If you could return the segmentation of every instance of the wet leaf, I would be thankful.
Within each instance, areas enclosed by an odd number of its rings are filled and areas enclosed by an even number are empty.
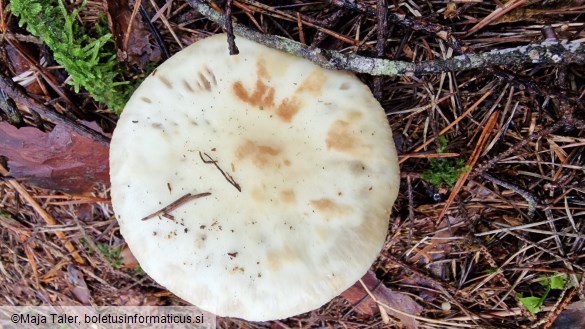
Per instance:
[[[129,1],[103,1],[107,14],[109,27],[113,34],[114,41],[118,50],[117,55],[120,60],[129,62],[131,64],[138,65],[140,69],[144,70],[149,61],[159,61],[161,57],[159,48],[150,43],[149,39],[150,33],[143,23],[139,12],[135,17],[132,23],[129,36],[127,36],[128,28],[133,10],[129,6]]]
[[[123,264],[126,269],[131,270],[135,270],[138,268],[139,264],[135,257],[134,256],[128,246],[124,246],[121,252],[120,251],[120,255],[122,258]]]
[[[540,297],[531,296],[527,297],[519,297],[518,299],[530,313],[534,314],[538,312],[544,300]]]
[[[90,292],[86,283],[84,279],[83,273],[78,270],[74,265],[71,264],[67,266],[67,279],[69,283],[73,286],[71,290],[76,299],[84,305],[88,306],[92,304],[91,303],[92,298]]]
[[[44,188],[65,191],[71,193],[82,193],[91,191],[96,183],[109,183],[109,171],[108,148],[67,129],[65,126],[57,125],[51,132],[47,133],[33,127],[17,128],[5,122],[0,122],[0,156],[5,156],[8,160],[9,174],[14,177]]]
[[[415,315],[421,313],[423,308],[419,305],[410,297],[401,293],[393,291],[382,283],[375,275],[372,271],[368,271],[362,280],[366,286],[372,293],[376,297],[378,301],[402,312]],[[378,305],[368,294],[360,282],[359,281],[340,295],[348,300],[354,307],[355,311],[362,316],[372,316],[379,311]],[[418,323],[413,317],[407,316],[386,308],[385,311],[391,316],[395,318],[400,319],[405,328],[413,329],[418,328]]]
[[[163,300],[153,294],[146,294],[137,289],[121,289],[117,291],[116,299],[112,303],[112,305],[125,306],[158,306],[165,305]]]
[[[553,289],[562,290],[564,287],[566,283],[567,279],[567,275],[565,274],[561,274],[559,275],[555,275],[550,278],[550,285],[551,289]]]
[[[554,329],[564,329],[585,328],[585,301],[578,301],[571,304],[570,303],[567,307],[559,316],[554,323],[551,328]]]
[[[449,227],[454,227],[464,219],[460,218],[456,218],[448,215],[437,228],[432,240],[423,248],[419,250],[416,254],[409,259],[410,263],[427,264],[442,259],[451,252],[452,247],[451,244],[452,231]],[[437,277],[444,277],[447,270],[448,263],[439,263],[437,264],[431,264],[430,269]]]

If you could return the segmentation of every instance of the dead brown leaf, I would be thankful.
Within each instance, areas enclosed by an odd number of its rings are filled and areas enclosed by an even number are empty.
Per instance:
[[[109,148],[69,130],[65,126],[57,125],[51,132],[47,133],[33,127],[17,128],[5,122],[0,122],[0,154],[8,159],[9,174],[15,178],[24,179],[33,184],[45,188],[65,191],[71,193],[82,193],[91,191],[96,183],[109,183],[109,163],[108,156]]]
[[[141,20],[140,15],[136,15],[131,23],[132,13],[128,1],[121,1],[102,1],[107,15],[109,27],[113,33],[113,38],[116,45],[118,57],[121,60],[137,66],[143,70],[149,62],[158,62],[161,58],[161,54],[159,48],[150,43],[149,38],[150,33]],[[130,30],[127,28],[131,24]],[[127,34],[128,29],[131,34]]]
[[[123,261],[124,267],[130,270],[135,270],[139,265],[138,261],[136,259],[132,253],[128,246],[124,246],[124,247],[121,252],[120,255],[121,256]]]
[[[453,2],[450,2],[446,4],[446,7],[443,13],[444,18],[447,19],[453,19],[457,17],[458,15],[458,10],[457,3]]]
[[[111,304],[122,306],[159,306],[164,305],[164,301],[155,294],[143,293],[138,290],[134,289],[120,289],[117,293],[116,300]]]
[[[72,286],[71,290],[76,299],[84,305],[89,306],[91,305],[92,297],[90,293],[89,289],[85,281],[83,273],[76,268],[73,264],[67,265],[67,280]]]
[[[577,301],[569,305],[559,316],[554,323],[551,328],[554,329],[564,329],[581,328],[585,328],[585,301]]]
[[[409,314],[416,315],[422,312],[423,308],[419,305],[410,297],[401,293],[393,291],[382,283],[370,269],[361,279],[366,286],[379,301],[393,308]],[[353,305],[357,313],[363,316],[372,316],[378,312],[378,307],[375,301],[369,297],[367,292],[359,281],[342,293],[341,295]],[[387,313],[392,316],[399,319],[406,328],[413,329],[418,328],[418,322],[412,317],[401,314],[390,309],[386,309]]]
[[[410,46],[406,44],[405,44],[402,50],[403,52],[409,59],[414,60],[414,56],[415,56],[414,52]]]
[[[450,227],[457,225],[463,219],[450,216],[446,216],[448,221],[442,221],[436,229],[436,232],[426,245],[422,248],[418,250],[416,254],[409,259],[409,262],[414,263],[425,264],[442,259],[451,252],[451,241],[452,233]],[[440,272],[435,275],[441,276]]]

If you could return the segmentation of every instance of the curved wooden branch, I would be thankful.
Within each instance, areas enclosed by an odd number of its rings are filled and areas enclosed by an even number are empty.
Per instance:
[[[464,54],[445,60],[436,60],[417,62],[394,61],[385,59],[371,58],[349,53],[342,53],[335,51],[309,47],[305,45],[283,37],[263,34],[236,23],[232,23],[234,34],[284,52],[307,59],[318,65],[326,68],[352,71],[358,73],[364,73],[376,76],[380,75],[393,76],[433,74],[452,71],[461,71],[473,69],[481,69],[493,66],[503,65],[538,64],[585,64],[585,46],[582,41],[569,42],[547,41],[541,43],[474,54]],[[221,26],[226,28],[226,17],[214,10],[204,0],[186,0],[188,4],[204,16]]]

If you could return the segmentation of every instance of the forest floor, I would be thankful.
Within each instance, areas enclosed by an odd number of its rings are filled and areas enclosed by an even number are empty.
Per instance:
[[[417,76],[379,77],[359,73],[359,78],[370,87],[386,111],[400,157],[402,179],[385,246],[371,270],[389,291],[402,293],[421,305],[415,322],[404,323],[383,307],[368,310],[340,296],[317,310],[285,320],[257,323],[234,319],[217,319],[221,328],[519,328],[576,328],[583,323],[571,318],[573,308],[583,312],[585,300],[585,127],[584,120],[585,71],[582,65],[562,64],[514,64]],[[0,154],[9,160],[1,166],[11,171],[0,182],[0,305],[187,305],[141,271],[120,234],[109,200],[107,169],[107,141],[117,121],[116,111],[66,83],[68,76],[39,39],[18,26],[18,19],[6,9],[7,1],[0,1],[0,73],[27,86],[16,101],[18,113],[0,112],[0,124],[15,123],[14,116],[21,116],[20,125],[32,127],[26,138],[46,138],[43,142],[27,140],[18,145],[36,145],[40,160],[30,153],[17,156],[18,148],[0,147]],[[379,8],[385,1],[360,1],[358,6],[349,1],[272,1],[234,0],[232,13],[237,22],[262,33],[278,35],[315,47],[377,58],[419,62],[549,41],[574,42],[585,39],[585,4],[579,0],[523,1],[388,1],[387,12]],[[114,42],[109,43],[123,72],[117,77],[138,82],[165,57],[204,37],[222,32],[222,28],[202,16],[184,1],[141,1],[144,12],[131,13],[136,4],[117,1],[89,1],[74,21],[90,35],[100,34],[94,23],[101,21],[114,32]],[[49,139],[56,122],[23,106],[32,99],[45,110],[66,118],[65,125],[82,123],[100,135],[85,148],[106,150],[81,159],[66,153],[58,157],[59,168],[47,169],[53,140]],[[94,181],[68,172],[68,165],[76,161],[101,172]],[[20,176],[10,165],[17,157],[24,168]],[[79,178],[89,182],[91,189],[79,190]],[[0,131],[10,135],[8,126],[0,126]],[[22,178],[32,171],[36,179]],[[223,11],[224,2],[212,6]],[[80,4],[66,4],[70,10]]]

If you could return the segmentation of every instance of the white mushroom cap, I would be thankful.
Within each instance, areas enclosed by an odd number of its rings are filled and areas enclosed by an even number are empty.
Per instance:
[[[176,295],[212,313],[256,321],[286,318],[320,307],[356,282],[368,269],[379,254],[386,237],[390,212],[399,187],[399,167],[391,132],[384,112],[367,87],[351,74],[319,68],[308,61],[238,38],[239,56],[230,56],[227,49],[226,36],[222,34],[207,38],[182,50],[156,69],[138,88],[124,109],[112,138],[110,160],[113,204],[123,236],[145,272]],[[150,219],[141,220],[188,194],[196,195],[207,192],[212,194],[189,201]]]

